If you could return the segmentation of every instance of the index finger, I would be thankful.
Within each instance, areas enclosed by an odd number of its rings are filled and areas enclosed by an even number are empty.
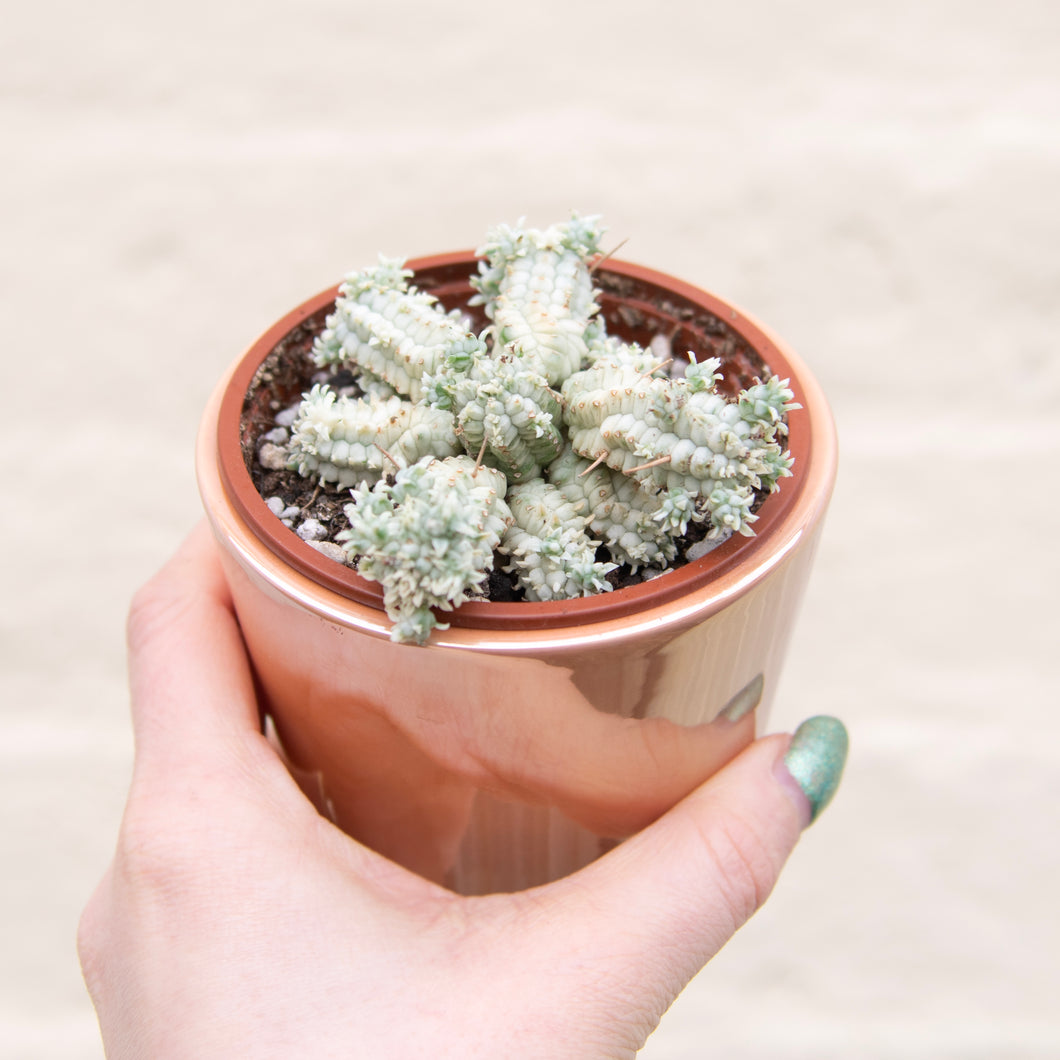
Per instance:
[[[170,560],[134,597],[128,619],[129,674],[137,761],[167,759],[173,762],[196,758],[260,728],[256,694],[247,656],[212,535],[204,522],[193,531]]]

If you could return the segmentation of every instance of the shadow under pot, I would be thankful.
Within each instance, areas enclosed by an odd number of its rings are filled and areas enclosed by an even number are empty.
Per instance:
[[[199,484],[264,703],[294,774],[319,808],[352,837],[416,872],[467,895],[522,889],[571,874],[659,816],[740,752],[764,726],[837,470],[834,426],[825,398],[803,363],[769,332],[729,304],[680,280],[628,263],[607,261],[594,276],[609,333],[646,346],[662,335],[677,353],[722,358],[723,384],[732,394],[769,374],[788,380],[800,408],[787,417],[794,474],[761,501],[752,538],[735,535],[704,555],[653,579],[594,596],[547,602],[470,600],[443,616],[451,628],[433,631],[426,646],[393,643],[379,585],[318,551],[280,521],[261,494],[255,433],[276,411],[296,404],[316,370],[309,351],[336,299],[337,287],[310,299],[275,324],[240,357],[220,383],[205,411],[196,450]],[[478,260],[468,251],[410,261],[415,283],[450,309],[466,307]],[[336,505],[350,498],[332,487]]]

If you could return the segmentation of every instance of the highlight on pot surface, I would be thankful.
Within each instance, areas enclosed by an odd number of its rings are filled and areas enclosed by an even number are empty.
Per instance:
[[[609,335],[599,308],[592,272],[602,260],[600,219],[573,214],[569,221],[540,230],[500,225],[487,234],[468,307],[482,306],[489,324],[476,335],[466,309],[445,309],[432,295],[415,287],[401,261],[385,259],[348,276],[312,350],[319,372],[298,406],[280,411],[277,428],[263,437],[258,459],[315,480],[323,490],[350,490],[343,529],[326,534],[317,523],[298,532],[313,546],[381,584],[393,641],[423,644],[440,624],[436,615],[474,597],[550,601],[610,591],[622,576],[657,577],[687,553],[700,555],[735,534],[753,536],[756,506],[791,472],[793,459],[783,447],[788,413],[799,408],[787,381],[768,376],[727,398],[719,389],[721,360],[670,349],[663,334],[646,347]],[[268,499],[278,517],[290,517],[283,504]]]

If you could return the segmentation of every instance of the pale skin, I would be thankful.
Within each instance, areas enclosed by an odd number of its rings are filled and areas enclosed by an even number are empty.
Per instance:
[[[403,1058],[632,1058],[682,988],[765,901],[810,815],[809,804],[782,762],[789,736],[761,738],[669,812],[600,860],[566,879],[526,892],[477,898],[458,897],[367,850],[316,813],[263,735],[250,669],[211,538],[201,526],[135,599],[129,621],[130,677],[136,749],[134,773],[114,859],[83,914],[77,943],[109,1058]]]

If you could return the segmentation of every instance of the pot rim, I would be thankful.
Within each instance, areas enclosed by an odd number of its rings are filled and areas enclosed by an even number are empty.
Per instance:
[[[795,459],[794,474],[762,502],[752,538],[735,535],[696,561],[634,586],[572,600],[504,603],[472,600],[441,616],[452,628],[431,633],[432,644],[468,640],[507,642],[511,637],[567,641],[592,627],[594,638],[606,630],[625,635],[649,626],[682,625],[701,620],[762,579],[796,547],[805,532],[821,519],[829,499],[836,468],[835,426],[823,392],[804,363],[760,323],[725,300],[674,277],[636,264],[609,259],[599,271],[657,288],[707,311],[743,338],[776,376],[787,378],[802,408],[789,416],[788,446]],[[291,330],[335,301],[338,284],[304,301],[267,329],[235,362],[222,379],[204,415],[199,439],[197,463],[200,492],[216,533],[255,571],[276,589],[337,622],[389,636],[390,624],[382,607],[382,587],[319,553],[280,522],[259,494],[243,461],[240,426],[246,393],[262,361]],[[406,266],[416,272],[472,266],[477,259],[472,251],[459,251],[410,260]]]

